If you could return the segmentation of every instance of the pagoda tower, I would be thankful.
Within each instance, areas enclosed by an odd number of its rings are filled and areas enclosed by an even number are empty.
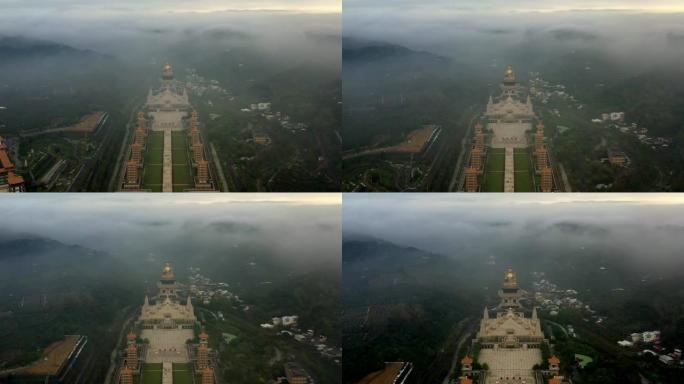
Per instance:
[[[197,348],[197,365],[200,370],[202,370],[208,367],[209,365],[209,357],[208,348],[206,344],[200,344]]]
[[[193,160],[196,164],[203,160],[203,146],[201,143],[197,143],[192,145],[193,159]]]
[[[162,75],[162,79],[166,81],[170,81],[174,79],[174,74],[172,66],[168,63],[164,65]]]
[[[559,374],[559,370],[560,370],[559,366],[560,362],[559,358],[554,355],[552,355],[548,360],[549,366],[549,370],[552,374],[557,375]]]
[[[190,131],[191,142],[191,146],[192,145],[200,144],[201,142],[199,129],[195,126],[193,126]]]
[[[126,353],[126,366],[131,369],[131,370],[136,371],[138,367],[138,358],[137,347],[135,343],[133,342],[132,344],[128,344],[127,350]]]
[[[175,276],[171,263],[166,262],[159,282],[157,283],[159,290],[159,295],[166,298],[173,297],[174,299],[177,295],[177,291],[178,287],[176,283]]]
[[[120,377],[119,384],[133,384],[133,372],[130,368],[125,366],[121,369],[120,373]]]
[[[199,335],[200,344],[207,345],[208,345],[208,335],[203,329],[202,331]]]
[[[191,113],[191,119],[190,121],[191,127],[198,127],[199,125],[199,116],[197,111],[193,109],[193,110]]]
[[[147,121],[145,116],[144,112],[140,111],[137,116],[138,128],[144,131],[146,130]]]
[[[480,151],[484,151],[484,147],[485,137],[484,133],[480,132],[475,135],[475,148],[479,149]]]
[[[466,355],[461,361],[461,368],[462,372],[466,375],[472,373],[472,365],[474,361],[469,355]]]
[[[215,384],[214,377],[214,373],[212,368],[211,367],[207,367],[202,370],[202,375],[201,384]]]
[[[474,148],[471,152],[470,166],[475,169],[480,170],[482,166],[482,152],[479,148]]]
[[[551,168],[547,166],[542,169],[541,176],[540,185],[542,193],[543,192],[552,192],[553,186],[553,172]]]
[[[516,76],[513,69],[511,65],[508,65],[504,75],[504,85],[509,86],[515,86],[516,84]]]
[[[478,169],[471,167],[465,168],[465,192],[477,192],[479,187],[478,180]]]
[[[197,174],[198,184],[207,184],[209,179],[208,166],[208,162],[205,160],[200,160],[197,164]]]
[[[548,153],[547,149],[543,146],[537,151],[537,168],[538,172],[541,172],[544,168],[548,166]]]
[[[139,163],[136,161],[132,160],[127,162],[126,180],[128,184],[138,184],[138,167]]]
[[[543,147],[544,143],[544,136],[543,131],[539,131],[539,130],[534,134],[535,151],[538,151]]]
[[[478,121],[475,125],[475,129],[474,131],[475,135],[480,134],[483,132],[483,125]]]
[[[142,145],[145,143],[146,134],[145,130],[139,127],[135,130],[134,137],[134,143]]]
[[[139,163],[142,161],[142,145],[139,143],[133,143],[131,147],[131,160],[135,161]]]
[[[517,283],[517,278],[515,272],[509,267],[506,273],[503,285],[498,294],[501,300],[498,308],[506,309],[511,308],[521,308],[521,305],[519,301],[522,295]]]

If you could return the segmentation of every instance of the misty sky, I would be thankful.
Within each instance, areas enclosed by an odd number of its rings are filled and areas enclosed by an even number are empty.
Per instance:
[[[404,0],[344,0],[345,13],[349,9],[365,9],[377,11],[393,11],[400,8],[406,11],[419,11],[436,13],[445,12],[474,12],[493,13],[500,12],[504,13],[511,12],[548,12],[570,10],[610,10],[664,12],[684,12],[684,4],[678,0],[639,1],[631,0],[626,1],[614,0],[543,0],[539,1],[531,0]]]
[[[146,0],[142,1],[130,0],[118,0],[114,1],[98,0],[0,0],[0,5],[5,13],[44,15],[69,13],[78,14],[84,17],[91,15],[118,14],[143,15],[147,14],[175,12],[179,13],[196,12],[211,12],[231,10],[270,10],[300,12],[339,12],[341,5],[341,0],[223,0],[195,0],[191,1],[173,0]]]
[[[458,1],[436,0],[421,1],[413,0],[345,0],[343,16],[343,32],[345,36],[374,41],[384,41],[463,60],[490,60],[507,53],[507,49],[518,47],[525,50],[527,44],[537,47],[540,54],[553,50],[569,51],[589,47],[611,53],[620,61],[629,63],[643,57],[657,60],[672,54],[673,46],[667,35],[684,36],[684,3],[680,1],[566,1],[464,0]],[[554,35],[554,31],[580,32],[562,40]]]
[[[155,59],[154,55],[164,55],[166,49],[185,44],[198,45],[211,45],[214,51],[220,51],[229,46],[246,46],[270,54],[305,59],[313,59],[319,56],[330,57],[339,60],[339,45],[330,44],[337,54],[330,53],[328,47],[322,47],[306,37],[313,35],[328,36],[339,36],[341,32],[341,0],[241,0],[213,1],[147,0],[143,1],[123,0],[112,1],[96,0],[0,0],[0,36],[18,36],[55,42],[114,56],[119,60],[130,61]],[[226,36],[220,41],[212,40],[204,33],[223,31]]]
[[[684,196],[672,194],[582,194],[528,194],[505,195],[501,194],[385,194],[379,195],[345,194],[343,198],[343,230],[345,239],[352,239],[358,236],[370,236],[405,246],[411,246],[449,256],[473,256],[490,252],[498,247],[498,253],[512,247],[527,246],[530,241],[539,243],[541,248],[548,249],[587,246],[591,245],[619,250],[621,257],[638,259],[651,262],[656,260],[681,262],[681,239],[684,234]]]
[[[28,194],[20,196],[2,195],[0,201],[4,208],[4,218],[13,218],[3,226],[3,233],[0,238],[39,236],[107,252],[115,256],[137,260],[153,257],[162,260],[174,257],[204,256],[213,257],[234,252],[241,247],[264,250],[265,256],[294,261],[318,263],[339,263],[340,245],[340,198],[339,194],[151,194]]]

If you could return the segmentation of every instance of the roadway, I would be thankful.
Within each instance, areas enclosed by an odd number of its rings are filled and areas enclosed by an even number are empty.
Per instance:
[[[463,347],[463,344],[467,341],[471,340],[471,336],[475,328],[476,323],[470,321],[470,318],[465,318],[459,322],[458,327],[462,327],[465,323],[469,322],[470,323],[462,334],[458,341],[452,358],[452,362],[448,373],[442,382],[442,384],[450,384],[450,379],[454,374],[458,366],[459,362],[459,353]]]

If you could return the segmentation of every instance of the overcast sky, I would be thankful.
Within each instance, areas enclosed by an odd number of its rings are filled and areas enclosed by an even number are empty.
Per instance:
[[[548,245],[585,244],[603,245],[624,250],[624,256],[650,260],[681,261],[681,239],[684,234],[684,194],[555,194],[551,195],[531,194],[436,194],[345,194],[343,198],[343,238],[350,239],[359,236],[370,236],[401,245],[415,247],[449,256],[484,251],[498,243],[513,247],[532,241],[544,242]]]
[[[436,13],[447,12],[545,12],[571,10],[604,10],[608,9],[621,10],[659,12],[684,12],[684,3],[680,0],[633,1],[602,0],[462,0],[344,0],[344,11],[363,9],[377,11],[419,11]]]
[[[4,13],[39,14],[47,15],[69,13],[80,14],[84,17],[91,15],[114,14],[138,14],[175,12],[179,13],[190,12],[212,12],[230,10],[272,10],[298,12],[339,12],[341,8],[341,0],[224,0],[194,0],[190,1],[178,0],[118,0],[114,1],[110,0],[0,0],[0,6]]]
[[[340,208],[341,196],[337,194],[105,194],[82,194],[33,194],[0,196],[0,203],[4,208],[3,217],[9,218],[0,237],[39,236],[103,251],[122,257],[145,257],[151,254],[160,255],[171,254],[177,257],[189,252],[211,256],[224,254],[236,247],[243,246],[265,250],[271,256],[304,260],[313,258],[339,262],[341,225]]]

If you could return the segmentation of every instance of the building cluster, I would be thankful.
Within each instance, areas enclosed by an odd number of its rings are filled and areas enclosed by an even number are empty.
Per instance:
[[[122,359],[119,365],[118,376],[114,382],[120,384],[130,384],[145,382],[145,374],[152,374],[147,368],[152,366],[152,371],[157,370],[153,375],[159,375],[157,365],[161,366],[161,383],[174,383],[174,374],[178,369],[174,366],[181,363],[183,367],[191,366],[189,373],[196,379],[192,382],[200,384],[213,384],[217,383],[214,371],[214,354],[209,346],[209,336],[203,331],[198,335],[199,343],[195,344],[191,342],[195,334],[195,329],[198,323],[190,297],[186,297],[184,305],[179,295],[181,286],[176,280],[174,271],[170,263],[165,263],[158,285],[158,294],[150,300],[146,295],[140,315],[135,323],[135,328],[141,331],[139,336],[131,330],[126,337],[126,346],[122,353]]]
[[[229,284],[224,282],[214,282],[209,278],[201,274],[199,268],[190,267],[189,269],[190,275],[188,279],[190,295],[194,298],[206,305],[210,304],[213,298],[222,298],[236,301],[237,303],[241,303],[240,297],[229,290]]]
[[[285,377],[280,377],[273,381],[274,384],[314,384],[315,382],[309,372],[298,364],[294,362],[289,362],[284,364]]]
[[[241,109],[242,112],[255,114],[260,116],[270,122],[278,122],[281,127],[288,130],[292,133],[301,132],[305,132],[309,128],[307,124],[300,122],[293,122],[288,115],[280,111],[272,111],[272,102],[259,102],[250,104],[248,108]]]
[[[327,336],[320,334],[317,335],[313,329],[303,330],[298,327],[299,316],[295,315],[283,316],[273,317],[270,323],[263,323],[259,325],[265,329],[273,329],[277,330],[279,335],[288,336],[300,343],[308,344],[314,347],[323,356],[336,359],[341,357],[341,350],[327,345]]]
[[[144,359],[140,357],[145,355],[139,352],[144,350],[144,345],[137,342],[137,335],[131,330],[126,337],[127,342],[123,357],[123,362],[120,369],[118,384],[134,384],[134,378],[140,377],[141,370]]]
[[[553,173],[550,162],[549,153],[544,141],[544,129],[545,127],[543,123],[539,122],[536,127],[536,131],[534,135],[534,145],[535,149],[534,153],[535,159],[535,171],[540,177],[540,188],[541,192],[552,192],[554,183],[553,178]]]
[[[16,174],[16,167],[11,161],[5,139],[0,136],[0,192],[25,192],[25,183],[23,177]]]
[[[196,169],[196,179],[195,188],[202,190],[212,190],[213,188],[210,182],[209,167],[207,159],[205,157],[205,148],[199,129],[199,119],[197,111],[193,110],[191,113],[190,122],[190,129],[188,133],[192,154],[192,164]]]
[[[202,76],[198,75],[197,70],[193,68],[186,68],[185,83],[186,88],[193,94],[202,97],[206,92],[210,91],[218,93],[226,96],[230,96],[230,92],[222,87],[221,86],[219,80],[210,79],[206,79]]]
[[[214,364],[211,355],[212,352],[209,346],[209,341],[208,343],[209,335],[204,331],[202,331],[199,336],[199,343],[194,346],[194,370],[201,379],[200,384],[216,384],[216,378],[213,366]]]
[[[537,189],[542,192],[552,192],[554,188],[554,173],[552,169],[549,155],[544,138],[544,126],[535,114],[530,95],[524,88],[517,83],[513,69],[509,66],[505,72],[500,95],[495,98],[490,95],[483,118],[486,120],[488,132],[484,131],[483,124],[479,121],[475,124],[469,152],[465,162],[464,171],[463,190],[467,192],[477,192],[481,189],[480,180],[483,174],[489,148],[503,149],[504,159],[504,192],[515,192],[515,151],[528,148],[528,132],[531,131],[535,120],[539,121],[534,134],[534,163],[535,173],[539,176],[540,182]]]
[[[155,90],[150,89],[145,106],[137,115],[137,126],[134,132],[125,166],[125,173],[122,191],[138,191],[143,190],[143,174],[145,153],[150,150],[161,150],[157,148],[149,148],[149,137],[151,132],[163,134],[163,139],[161,151],[161,164],[153,164],[161,167],[161,192],[173,192],[174,166],[172,133],[177,132],[185,132],[188,138],[187,142],[188,148],[182,148],[188,151],[191,165],[194,170],[194,183],[187,190],[206,191],[214,190],[213,182],[210,174],[209,163],[206,157],[205,147],[199,128],[199,115],[190,103],[186,87],[174,79],[173,68],[167,63],[162,70],[162,83],[160,88]]]
[[[657,357],[660,362],[665,365],[670,366],[684,367],[684,361],[682,358],[682,352],[681,348],[674,348],[669,350],[661,345],[661,333],[659,330],[648,331],[631,333],[627,338],[617,342],[618,345],[625,348],[630,348],[641,349],[641,355],[651,355]]]
[[[672,144],[673,139],[659,136],[649,136],[647,128],[640,126],[636,123],[624,123],[624,112],[613,112],[609,114],[602,114],[601,118],[592,119],[592,122],[596,124],[600,124],[608,128],[614,129],[624,134],[632,135],[642,144],[648,146],[653,150],[664,150],[669,149]],[[614,121],[613,117],[620,117]],[[608,120],[604,118],[608,116]]]
[[[123,187],[124,190],[135,190],[140,189],[142,171],[144,159],[144,152],[147,147],[147,138],[149,134],[148,127],[148,121],[144,112],[140,111],[137,116],[137,126],[133,134],[133,140],[130,149],[128,160],[126,164],[125,183]]]
[[[601,324],[607,318],[600,315],[587,304],[577,297],[579,293],[573,289],[562,289],[547,279],[543,272],[536,272],[532,274],[535,278],[533,284],[535,302],[539,305],[542,310],[546,311],[552,316],[557,316],[561,309],[572,309],[581,311],[587,315],[589,319],[597,324]],[[573,326],[568,324],[567,328],[569,335],[575,336]]]
[[[470,155],[468,161],[465,171],[465,192],[478,192],[480,188],[479,181],[479,176],[483,171],[483,162],[484,162],[486,146],[485,147],[486,135],[484,132],[482,123],[478,121],[474,127],[474,133],[471,145]]]
[[[529,85],[530,83],[529,91],[530,95],[543,104],[548,104],[553,99],[558,99],[575,103],[577,103],[576,97],[568,93],[566,87],[561,84],[554,84],[543,79],[539,73],[533,72],[530,75]],[[582,105],[578,103],[577,108],[578,110],[583,109]]]

